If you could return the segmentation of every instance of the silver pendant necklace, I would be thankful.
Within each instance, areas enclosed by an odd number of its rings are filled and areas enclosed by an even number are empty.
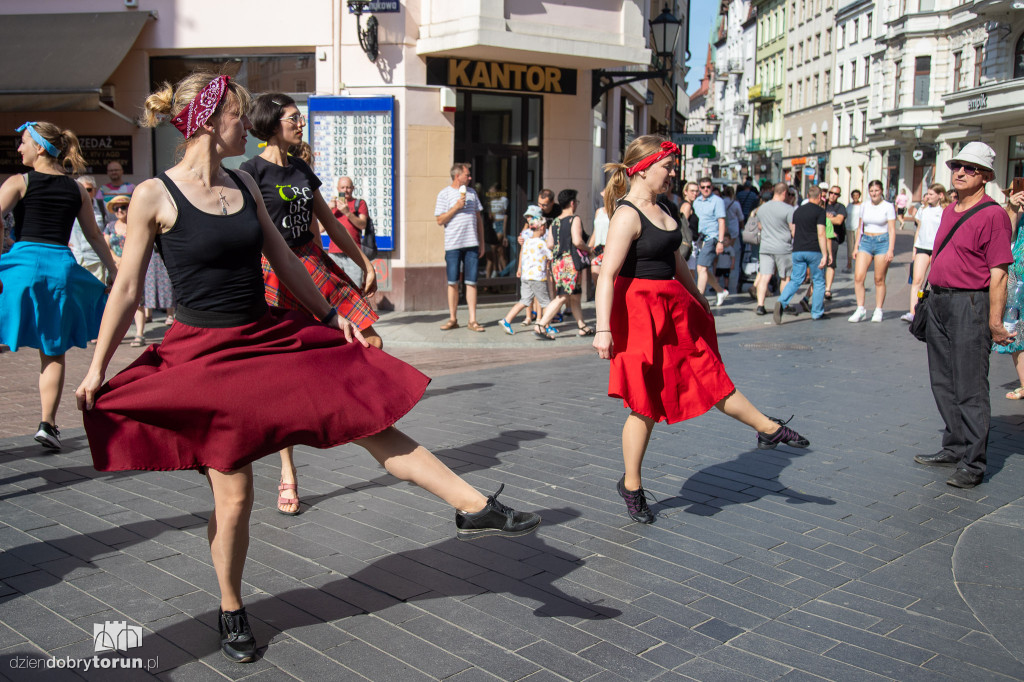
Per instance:
[[[228,215],[229,204],[227,199],[224,194],[223,188],[218,188],[218,193],[215,193],[198,172],[193,167],[189,166],[190,171],[194,174],[204,188],[219,201],[222,215]]]

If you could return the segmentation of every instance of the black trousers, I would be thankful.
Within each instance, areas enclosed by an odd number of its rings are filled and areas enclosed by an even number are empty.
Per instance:
[[[931,388],[938,410],[945,424],[941,447],[960,458],[957,468],[973,475],[981,475],[985,472],[987,442],[991,416],[989,385],[989,363],[991,347],[991,334],[989,328],[989,295],[987,291],[969,292],[965,291],[939,292],[933,289],[929,296],[926,338]]]

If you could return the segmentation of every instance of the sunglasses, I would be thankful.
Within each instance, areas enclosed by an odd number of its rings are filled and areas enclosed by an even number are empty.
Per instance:
[[[128,208],[125,206],[117,206],[113,208],[113,212],[117,213],[118,212],[127,212]]]
[[[967,176],[972,176],[985,169],[956,161],[950,161],[947,165],[952,172],[956,172],[962,169]]]
[[[833,196],[840,196],[841,192],[828,191],[828,195]]]
[[[306,121],[305,117],[301,113],[297,113],[288,117],[284,117],[279,120],[285,121],[289,121],[296,125],[304,125]]]
[[[95,192],[97,188],[93,187],[87,187],[89,186],[85,187],[85,188],[87,192]]]
[[[711,189],[712,187],[712,185],[700,185],[699,188],[702,189]]]

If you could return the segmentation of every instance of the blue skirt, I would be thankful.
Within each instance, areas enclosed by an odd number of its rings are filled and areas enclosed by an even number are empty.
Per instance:
[[[0,297],[0,342],[15,351],[22,346],[37,348],[49,356],[63,355],[70,347],[87,347],[88,341],[97,337],[100,323],[107,297],[104,284],[77,263],[68,246],[19,241],[0,260],[0,281],[4,285]]]

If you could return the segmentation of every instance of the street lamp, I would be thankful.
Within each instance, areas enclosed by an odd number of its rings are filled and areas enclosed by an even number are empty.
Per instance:
[[[365,31],[361,26],[361,15],[366,8],[370,4],[370,0],[348,0],[347,5],[349,10],[356,15],[357,21],[357,34],[360,46],[371,62],[375,62],[378,57],[378,21],[375,16],[371,15],[368,19]]]
[[[914,128],[914,135],[916,140],[921,140],[924,133],[923,126],[919,125]]]
[[[665,5],[661,14],[649,21],[650,33],[653,44],[653,52],[659,64],[668,57],[668,67],[658,69],[650,69],[644,72],[596,69],[592,70],[592,107],[596,107],[602,95],[620,85],[657,78],[665,78],[671,73],[672,67],[671,61],[683,27],[683,21],[675,17]]]

